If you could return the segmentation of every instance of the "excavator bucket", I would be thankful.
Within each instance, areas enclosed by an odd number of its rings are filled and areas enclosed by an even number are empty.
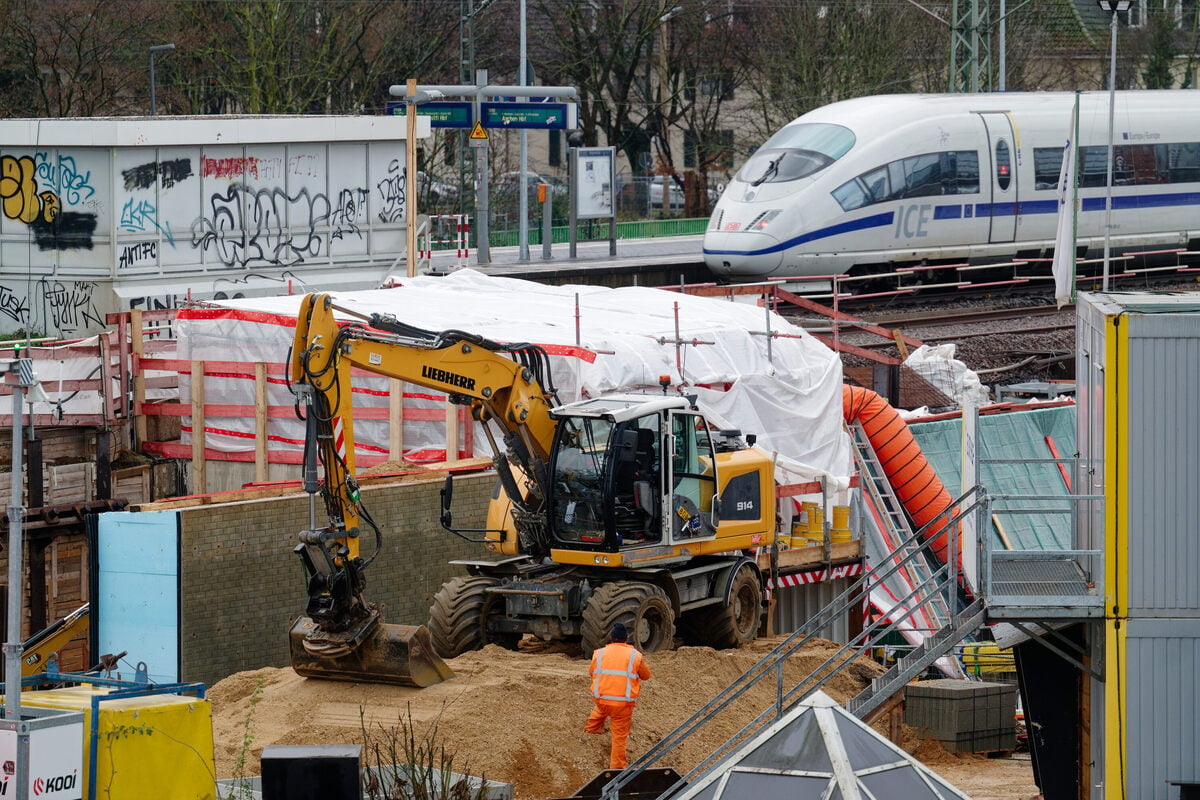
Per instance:
[[[300,617],[289,632],[291,663],[295,672],[306,677],[345,681],[391,684],[422,688],[436,684],[454,677],[453,672],[434,650],[428,630],[423,626],[415,626],[378,623],[357,644],[335,646],[314,643],[310,636],[316,629],[316,625],[309,617]]]

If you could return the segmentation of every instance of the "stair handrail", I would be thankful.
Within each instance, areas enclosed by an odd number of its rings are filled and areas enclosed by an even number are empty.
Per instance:
[[[857,420],[849,424],[851,430],[854,456],[859,472],[872,476],[872,480],[860,481],[864,491],[882,508],[889,506],[899,512],[895,515],[905,524],[896,532],[901,534],[901,544],[889,557],[905,549],[905,543],[913,540],[911,525],[907,510],[895,492],[862,423]],[[948,607],[935,596],[930,598],[929,611],[935,621],[944,625],[952,616]],[[909,566],[914,576],[920,581],[928,580],[928,567],[921,559],[913,561]],[[889,512],[888,517],[894,516]]]

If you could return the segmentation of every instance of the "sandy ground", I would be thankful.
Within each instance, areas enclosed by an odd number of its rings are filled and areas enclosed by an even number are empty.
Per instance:
[[[517,800],[538,800],[567,797],[608,764],[608,736],[588,736],[582,729],[590,708],[588,662],[569,649],[547,648],[513,652],[493,646],[449,660],[455,679],[424,689],[304,679],[289,669],[270,668],[233,675],[211,687],[218,778],[256,775],[263,746],[274,744],[338,744],[363,742],[364,724],[373,742],[387,739],[410,719],[419,737],[436,724],[438,739],[454,757],[452,770],[512,783]],[[654,677],[644,684],[629,744],[631,760],[668,734],[760,658],[775,643],[768,639],[742,650],[717,651],[707,648],[684,648],[647,657]],[[938,743],[921,740],[908,728],[901,746],[976,800],[1025,800],[1038,797],[1028,757],[996,758],[950,755]],[[774,699],[775,681],[765,681],[690,737],[663,762],[684,772],[716,749]],[[841,702],[859,691],[881,668],[863,658],[840,672],[824,690]],[[821,644],[791,658],[785,670],[785,687],[795,685],[812,669],[821,664],[836,646]]]

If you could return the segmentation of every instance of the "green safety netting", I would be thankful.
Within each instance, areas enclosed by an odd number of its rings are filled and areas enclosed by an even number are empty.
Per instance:
[[[1070,458],[1076,453],[1075,405],[1015,411],[996,414],[980,414],[978,423],[979,482],[993,498],[993,548],[998,549],[1032,550],[1043,549],[1069,549],[1071,545],[1071,519],[1068,513],[1005,513],[1013,509],[1068,507],[1067,503],[1056,504],[1052,501],[1006,501],[997,495],[1044,495],[1066,496],[1070,494],[1064,474],[1056,463],[1034,463],[1028,460],[1054,458],[1050,445],[1054,444],[1059,457]],[[961,418],[912,423],[909,427],[922,452],[952,496],[962,494],[962,429]],[[989,463],[997,460],[1027,460],[1023,463]],[[1066,479],[1075,480],[1069,465],[1065,463]]]

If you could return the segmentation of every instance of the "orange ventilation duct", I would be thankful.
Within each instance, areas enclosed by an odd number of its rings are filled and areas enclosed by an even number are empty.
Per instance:
[[[906,509],[916,528],[923,527],[951,506],[952,498],[925,458],[905,422],[891,405],[874,391],[860,387],[843,385],[844,417],[847,423],[860,422],[870,442],[897,497]],[[940,561],[946,563],[947,535],[943,532],[932,538],[932,548]],[[961,540],[959,546],[961,564]]]

